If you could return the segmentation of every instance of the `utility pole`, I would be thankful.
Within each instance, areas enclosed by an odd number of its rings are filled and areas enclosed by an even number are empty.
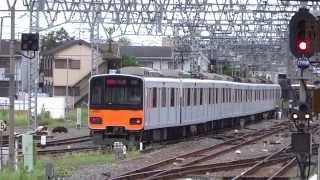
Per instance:
[[[15,48],[15,8],[16,0],[15,0],[10,8],[11,14],[11,30],[10,51],[10,63],[9,84],[9,94],[10,100],[9,121],[9,166],[11,169],[15,169],[15,145],[14,128],[15,124],[14,113],[14,109],[15,89]]]

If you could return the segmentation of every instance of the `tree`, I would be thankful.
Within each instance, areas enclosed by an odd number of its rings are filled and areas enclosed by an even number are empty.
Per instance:
[[[113,41],[112,36],[115,31],[115,28],[113,27],[108,27],[110,28],[106,28],[106,30],[107,40],[109,45],[108,46],[108,50],[107,51],[108,53],[112,53],[112,43]]]
[[[41,41],[41,47],[42,51],[46,50],[51,49],[60,45],[64,42],[70,40],[74,40],[74,37],[70,37],[67,31],[63,28],[60,29],[56,31],[53,31],[49,32],[46,36],[45,35]]]
[[[224,65],[222,71],[223,69],[223,74],[230,76],[232,76],[232,70],[230,66],[231,65]]]
[[[121,37],[118,41],[119,45],[122,46],[127,46],[131,44],[131,41],[126,37]]]
[[[138,64],[136,58],[132,56],[124,55],[123,54],[121,61],[121,65],[122,67],[131,66],[138,66]]]

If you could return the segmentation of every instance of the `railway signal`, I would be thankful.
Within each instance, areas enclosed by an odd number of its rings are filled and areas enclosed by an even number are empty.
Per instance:
[[[311,14],[308,9],[302,8],[291,18],[289,25],[289,41],[290,49],[293,55],[298,58],[303,57],[311,57],[317,49],[317,47],[316,47],[318,43],[316,42],[318,31],[317,33],[317,29],[319,29],[319,26],[316,17]]]
[[[21,50],[26,51],[38,51],[39,49],[39,34],[37,33],[22,33],[21,40]]]

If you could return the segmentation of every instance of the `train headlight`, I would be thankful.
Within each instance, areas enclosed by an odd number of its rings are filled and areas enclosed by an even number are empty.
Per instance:
[[[291,117],[292,117],[293,120],[298,120],[299,116],[298,113],[292,113]]]
[[[312,119],[311,118],[311,114],[310,113],[306,113],[304,116],[306,120]]]
[[[130,124],[133,125],[137,125],[142,124],[142,118],[131,118],[130,120]]]
[[[102,118],[98,117],[90,117],[90,123],[93,124],[102,124]]]

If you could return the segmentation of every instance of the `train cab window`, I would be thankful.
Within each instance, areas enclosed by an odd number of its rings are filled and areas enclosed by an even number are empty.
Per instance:
[[[156,108],[157,106],[157,88],[152,88],[152,107]]]
[[[190,106],[191,104],[191,90],[189,87],[187,90],[187,106]]]
[[[90,104],[97,105],[98,105],[102,104],[103,100],[103,92],[104,86],[101,86],[102,83],[103,85],[103,79],[101,78],[96,78],[98,79],[91,80],[90,85],[91,87],[90,92],[91,90],[90,96],[91,94],[90,100]]]
[[[200,88],[200,98],[199,96],[200,100],[200,105],[204,104],[203,103],[203,88]]]
[[[171,107],[175,105],[175,89],[173,88],[171,88],[170,97],[170,105]]]
[[[166,88],[161,88],[161,106],[164,107],[166,106]]]
[[[143,102],[143,84],[142,79],[123,76],[99,76],[91,79],[90,82],[90,107],[117,108],[142,108]],[[102,97],[95,97],[100,96]]]

